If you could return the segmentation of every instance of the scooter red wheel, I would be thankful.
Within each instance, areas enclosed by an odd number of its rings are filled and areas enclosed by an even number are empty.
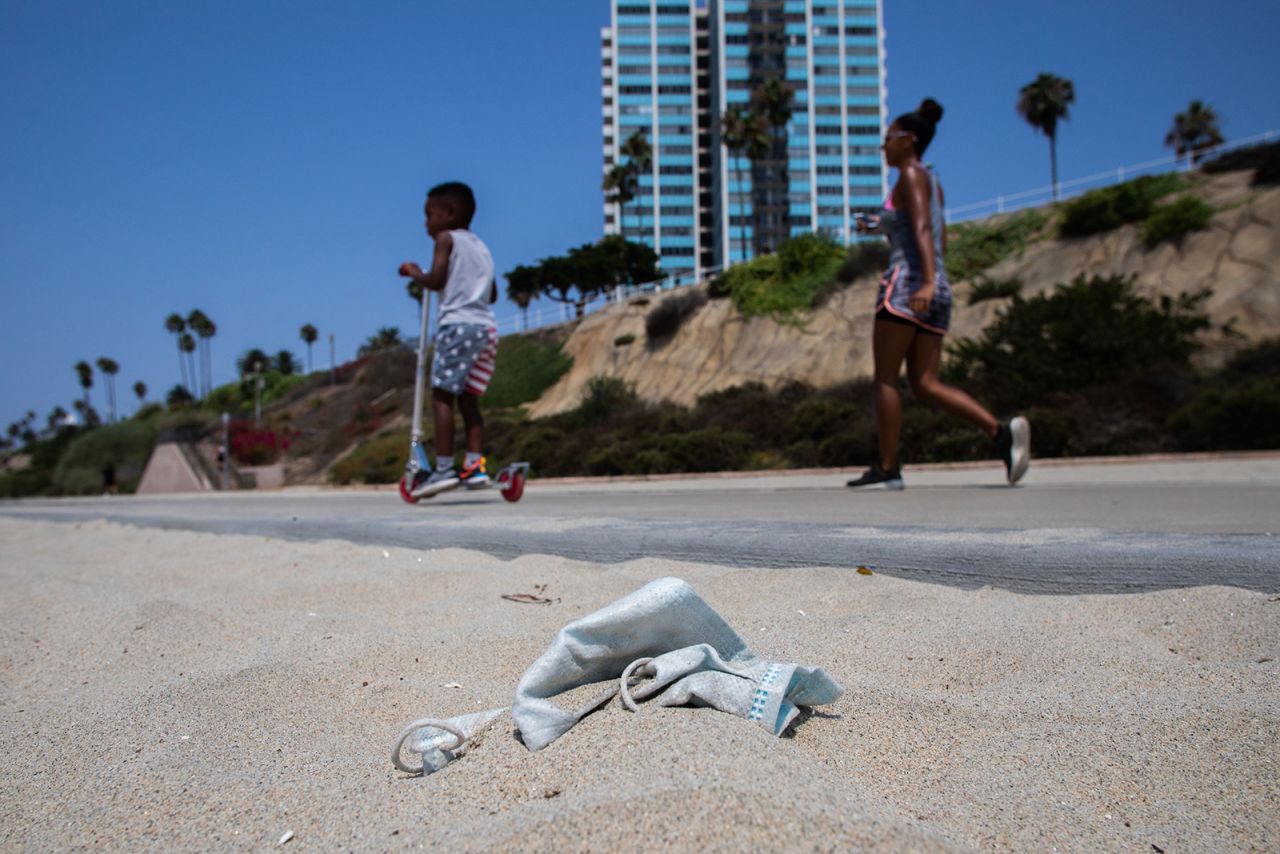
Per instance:
[[[414,504],[418,502],[419,498],[411,494],[409,490],[409,485],[406,481],[409,476],[404,474],[399,482],[399,493],[401,498],[407,503]]]
[[[524,490],[525,480],[525,476],[523,472],[516,472],[510,476],[508,484],[500,490],[500,493],[505,500],[509,502],[515,502],[521,499]]]

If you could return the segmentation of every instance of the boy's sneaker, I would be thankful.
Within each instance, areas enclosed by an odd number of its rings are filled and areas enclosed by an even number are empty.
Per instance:
[[[433,470],[425,480],[411,492],[413,496],[419,498],[430,497],[458,486],[460,481],[457,473],[452,467],[445,470]]]
[[[1025,475],[1030,463],[1030,425],[1025,417],[1019,416],[1010,420],[1007,425],[1001,425],[995,440],[1000,457],[1005,464],[1008,482],[1012,485],[1016,483]]]
[[[846,485],[851,488],[876,487],[892,490],[901,490],[906,487],[900,472],[900,468],[896,468],[890,471],[884,471],[878,463],[873,463],[859,478],[848,481]]]
[[[468,489],[478,489],[488,487],[491,481],[485,469],[486,458],[482,457],[470,466],[464,466],[459,479],[462,485]]]

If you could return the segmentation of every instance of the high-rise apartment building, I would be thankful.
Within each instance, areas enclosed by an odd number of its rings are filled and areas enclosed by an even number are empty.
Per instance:
[[[878,207],[887,188],[879,144],[886,117],[881,0],[706,0],[705,5],[695,0],[612,0],[612,25],[602,31],[605,172],[626,161],[627,141],[639,133],[652,154],[627,205],[605,203],[605,230],[652,244],[669,274],[701,273],[772,250],[789,236],[809,232],[826,233],[846,243],[854,238],[854,213]],[[775,79],[792,92],[786,124],[772,128],[768,145],[749,154],[725,149],[721,135],[721,119],[729,109],[750,109],[753,94]]]

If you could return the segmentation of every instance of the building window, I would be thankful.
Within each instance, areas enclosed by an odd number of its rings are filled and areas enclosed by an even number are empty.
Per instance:
[[[624,95],[641,94],[651,94],[651,86],[647,85],[629,85],[620,87],[620,93]]]
[[[661,206],[660,211],[663,216],[691,216],[694,212],[694,208],[690,206]]]
[[[876,28],[864,26],[845,26],[845,34],[852,36],[872,36],[876,35]]]
[[[617,29],[620,36],[646,36],[650,35],[650,28],[647,26],[622,26]]]
[[[849,115],[880,115],[880,109],[876,106],[855,106],[851,105],[846,108]]]
[[[659,174],[666,175],[688,175],[693,173],[693,166],[683,165],[663,165],[659,167]]]
[[[663,236],[691,236],[693,233],[693,228],[688,226],[665,226],[660,229]]]
[[[691,256],[695,254],[693,247],[664,247],[661,253],[664,257],[671,256]]]
[[[650,72],[650,66],[646,64],[644,65],[619,65],[618,72],[620,76],[629,75],[643,75],[647,76]]]
[[[690,47],[687,45],[657,45],[657,53],[660,55],[686,55],[690,54]]]
[[[658,85],[658,94],[691,94],[691,87],[687,85]]]

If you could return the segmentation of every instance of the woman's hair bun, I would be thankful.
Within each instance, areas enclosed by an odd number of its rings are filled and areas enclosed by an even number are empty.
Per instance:
[[[943,108],[938,102],[931,98],[925,98],[917,109],[917,113],[924,119],[935,125],[940,121],[943,115]]]

